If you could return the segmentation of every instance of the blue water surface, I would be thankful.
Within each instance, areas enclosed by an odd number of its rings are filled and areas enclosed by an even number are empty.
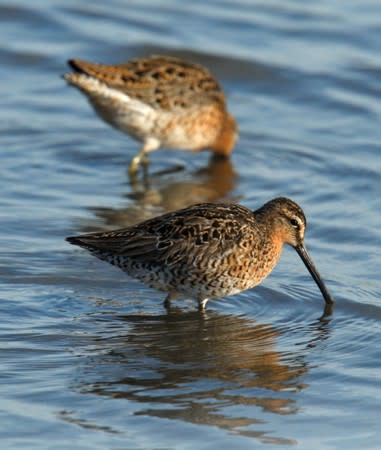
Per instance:
[[[1,155],[0,178],[0,346],[0,432],[2,449],[214,449],[229,448],[374,449],[380,449],[381,382],[380,377],[381,345],[381,126],[380,1],[239,1],[121,0],[82,2],[71,0],[1,1],[0,6],[0,137]],[[162,306],[163,296],[64,241],[65,236],[88,231],[114,229],[196,202],[226,200],[239,202],[254,209],[278,195],[289,196],[303,206],[308,220],[306,243],[336,302],[332,315],[324,316],[322,296],[294,251],[286,248],[276,269],[261,286],[230,298],[211,301],[205,315],[199,315],[192,300],[179,301],[169,314]],[[161,150],[152,154],[149,178],[131,185],[126,174],[128,163],[140,145],[100,120],[80,93],[67,86],[61,75],[68,70],[66,60],[75,57],[112,64],[152,53],[175,55],[206,65],[221,81],[227,95],[229,107],[239,123],[240,139],[230,161],[212,163],[207,152],[196,154]]]

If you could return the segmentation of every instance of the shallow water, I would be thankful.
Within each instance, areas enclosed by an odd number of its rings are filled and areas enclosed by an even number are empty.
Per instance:
[[[381,3],[370,0],[359,2],[236,1],[188,2],[165,0],[86,2],[56,0],[18,1],[0,2],[1,109],[0,114],[1,165],[0,290],[1,343],[0,414],[1,448],[14,449],[192,449],[229,448],[378,449],[380,441],[381,280],[381,176],[381,69],[379,57]],[[168,315],[162,306],[163,294],[145,287],[110,266],[67,244],[63,238],[74,233],[121,227],[169,210],[202,201],[234,200],[254,209],[277,195],[289,196],[302,205],[308,218],[307,245],[336,302],[332,315],[323,316],[323,298],[294,251],[286,249],[277,268],[261,286],[233,297],[210,302],[205,316],[199,315],[192,300],[179,301]],[[159,151],[152,155],[149,178],[132,186],[126,176],[127,163],[139,145],[99,120],[81,95],[62,81],[67,59],[74,56],[112,63],[151,53],[174,54],[205,64],[220,78],[228,96],[229,106],[240,124],[240,139],[231,162],[211,163],[207,152],[196,156],[180,152]]]

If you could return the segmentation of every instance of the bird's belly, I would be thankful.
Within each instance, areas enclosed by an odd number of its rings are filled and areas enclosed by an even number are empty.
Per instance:
[[[256,277],[251,278],[244,273],[240,275],[233,276],[226,273],[208,273],[204,271],[194,270],[184,270],[180,265],[173,270],[163,267],[146,267],[141,264],[128,264],[127,266],[121,267],[127,274],[143,282],[156,289],[167,292],[176,292],[186,297],[195,299],[214,298],[233,295],[257,285],[261,281]]]
[[[104,84],[94,81],[92,88],[84,91],[96,112],[104,121],[140,141],[145,141],[150,138],[158,139],[161,147],[195,151],[210,147],[215,140],[219,129],[211,118],[209,109],[193,110],[188,111],[179,109],[171,110],[164,110],[156,109],[150,105],[117,90],[108,87]]]
[[[143,141],[152,136],[156,121],[156,113],[150,108],[141,107],[140,103],[134,102],[120,101],[114,100],[102,101],[96,100],[89,98],[96,112],[105,122],[136,139],[140,141]]]

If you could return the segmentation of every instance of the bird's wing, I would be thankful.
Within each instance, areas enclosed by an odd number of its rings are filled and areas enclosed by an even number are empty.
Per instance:
[[[171,266],[180,262],[190,264],[200,258],[221,259],[227,256],[238,246],[244,249],[247,236],[248,226],[244,221],[237,220],[235,215],[228,216],[231,205],[226,209],[224,205],[204,204],[188,208],[151,219],[132,227],[116,231],[96,233],[69,238],[68,241],[92,251],[110,253],[126,257],[143,263],[165,265]]]
[[[69,61],[70,66],[77,72],[93,77],[109,86],[122,92],[135,99],[155,108],[160,108],[164,110],[188,108],[193,105],[205,105],[213,103],[225,104],[224,95],[215,77],[205,68],[200,65],[176,58],[165,56],[153,56],[131,60],[124,64],[114,65],[108,65],[98,64],[77,59],[73,59]]]

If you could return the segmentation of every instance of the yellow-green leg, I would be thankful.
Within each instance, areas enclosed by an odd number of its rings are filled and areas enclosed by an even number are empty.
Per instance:
[[[199,310],[200,312],[204,312],[205,310],[206,303],[208,302],[208,299],[206,298],[202,299],[200,299],[198,300]]]
[[[147,165],[148,163],[148,158],[144,149],[144,147],[142,147],[142,149],[133,157],[129,166],[128,172],[131,177],[134,177],[138,171],[140,163],[144,160]]]
[[[133,157],[129,166],[128,172],[130,177],[135,177],[138,171],[140,164],[144,164],[146,167],[149,163],[147,153],[148,153],[160,147],[160,142],[153,138],[151,138],[144,142],[139,152]]]
[[[171,301],[177,299],[179,295],[176,293],[169,293],[165,299],[164,302],[164,307],[168,310],[170,309],[171,305]]]

